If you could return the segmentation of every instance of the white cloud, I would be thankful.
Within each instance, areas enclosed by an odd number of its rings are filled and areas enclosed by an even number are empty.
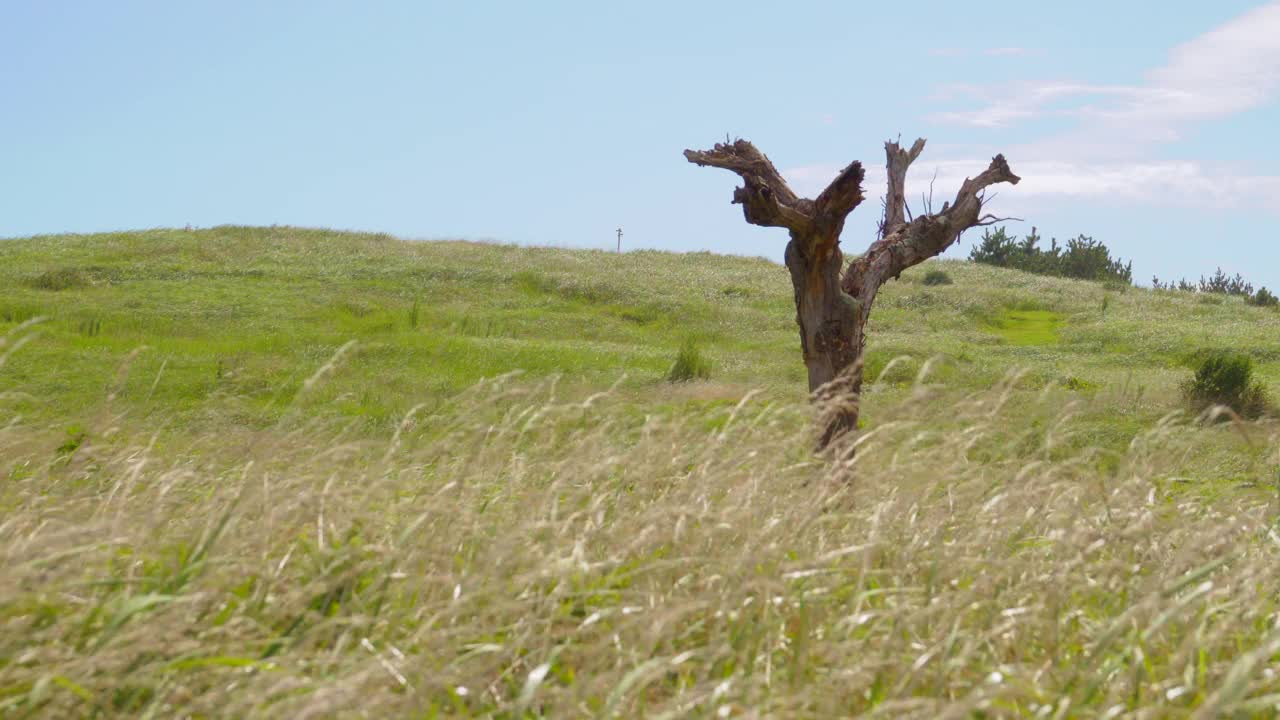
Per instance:
[[[1013,162],[1014,169],[1023,179],[1014,189],[997,189],[1015,195],[1020,200],[1056,197],[1121,202],[1137,202],[1167,206],[1203,205],[1217,208],[1280,207],[1280,177],[1250,174],[1229,166],[1217,166],[1187,160],[1104,163],[1034,160],[1027,162]],[[927,196],[932,182],[933,204],[935,211],[952,199],[964,180],[986,168],[990,158],[948,160],[931,163],[924,156],[914,164],[908,180],[908,203],[915,209],[923,204],[922,193]],[[831,165],[812,165],[787,169],[782,172],[795,191],[803,196],[815,197],[841,168]],[[864,189],[869,198],[884,195],[886,179],[883,167],[867,167]]]
[[[1076,119],[1076,127],[1023,145],[1005,148],[1014,168],[1024,179],[1011,194],[1018,198],[1045,197],[1088,198],[1221,208],[1262,206],[1280,213],[1280,176],[1261,174],[1237,167],[1180,159],[1158,158],[1158,149],[1180,139],[1189,127],[1204,121],[1232,116],[1274,101],[1280,94],[1280,1],[1270,2],[1170,50],[1166,63],[1146,74],[1145,82],[1136,85],[1094,84],[1055,80],[999,86],[950,85],[934,95],[936,102],[977,101],[977,108],[936,113],[935,121],[996,129],[1047,117]],[[986,163],[945,160],[937,163],[942,178],[953,167],[970,174],[979,171]]]
[[[1164,91],[1160,105],[1152,108],[1130,107],[1134,113],[1176,115],[1193,118],[1227,116],[1255,107],[1270,99],[1280,87],[1280,2],[1271,2],[1172,50],[1169,63],[1150,74],[1151,85]]]
[[[1032,83],[1021,83],[996,89],[991,89],[966,85],[950,85],[934,95],[936,99],[948,99],[967,96],[985,102],[985,106],[975,110],[939,112],[934,115],[934,119],[941,122],[986,127],[1004,127],[1012,125],[1015,121],[1048,116],[1098,117],[1103,114],[1096,106],[1088,104],[1057,108],[1050,106],[1054,103],[1079,98],[1116,98],[1143,106],[1145,99],[1157,99],[1161,92],[1141,87],[1094,85],[1061,81],[1047,81]]]
[[[1125,162],[1112,164],[1034,161],[1020,165],[1018,169],[1025,179],[1017,186],[1020,197],[1060,196],[1122,201],[1135,201],[1167,206],[1206,205],[1218,208],[1248,207],[1280,202],[1280,178],[1242,173],[1234,168],[1216,166],[1195,161],[1175,160],[1169,161]]]
[[[995,88],[951,86],[948,95],[967,95],[986,104],[975,110],[942,112],[934,116],[939,121],[987,127],[1009,126],[1015,122],[1045,116],[1077,116],[1112,126],[1125,126],[1147,134],[1155,125],[1159,139],[1177,137],[1176,126],[1187,122],[1229,116],[1269,102],[1280,89],[1280,2],[1271,2],[1171,50],[1167,63],[1147,74],[1147,82],[1139,86],[1087,84],[1053,81],[1017,84]],[[1003,54],[1022,54],[1018,47],[988,51]],[[1065,108],[1054,104],[1073,99],[1076,103]]]

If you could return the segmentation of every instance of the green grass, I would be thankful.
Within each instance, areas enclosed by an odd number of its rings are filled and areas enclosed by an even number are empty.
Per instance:
[[[557,375],[584,392],[621,379],[626,390],[647,398],[661,381],[684,339],[695,341],[717,370],[715,380],[726,396],[761,388],[778,400],[799,401],[804,392],[786,270],[765,260],[651,252],[622,254],[459,243],[408,243],[382,236],[282,228],[226,227],[203,231],[161,231],[11,240],[0,244],[0,332],[39,315],[41,339],[10,359],[4,380],[29,394],[10,407],[34,423],[84,422],[113,391],[115,406],[135,414],[163,412],[179,427],[207,431],[229,424],[266,427],[286,413],[308,371],[350,339],[358,343],[348,358],[353,370],[335,377],[314,404],[384,430],[421,398],[447,398],[477,381],[518,368],[533,378]],[[885,287],[873,316],[867,365],[873,369],[907,355],[906,371],[934,357],[933,372],[958,391],[988,388],[1014,366],[1027,368],[1043,382],[1072,376],[1102,387],[1116,387],[1137,366],[1150,393],[1142,409],[1153,419],[1177,406],[1173,391],[1186,374],[1185,355],[1205,347],[1230,347],[1253,353],[1264,381],[1280,380],[1279,317],[1231,300],[1211,306],[1174,293],[1131,292],[1113,297],[1105,314],[1099,310],[1105,290],[1097,284],[1049,279],[963,263],[933,262],[958,279],[956,286],[923,286],[924,267]],[[45,289],[40,278],[79,278],[58,290]]]
[[[871,318],[862,434],[856,455],[815,457],[787,271],[768,260],[654,252],[610,253],[453,242],[409,243],[385,236],[289,228],[223,228],[5,240],[0,253],[0,717],[850,716],[921,717],[1269,717],[1275,715],[1280,546],[1275,540],[1280,434],[1276,421],[1198,423],[1178,391],[1204,353],[1227,348],[1247,355],[1264,386],[1280,386],[1280,314],[1240,302],[1134,289],[1108,298],[1102,286],[956,262],[930,262],[883,289]],[[714,370],[698,383],[667,383],[673,361],[689,342]],[[945,268],[954,285],[924,285],[932,268]]]
[[[1058,330],[1063,321],[1061,316],[1057,313],[1045,310],[1009,310],[1004,312],[998,320],[997,331],[1009,344],[1021,346],[1050,345],[1059,341]]]

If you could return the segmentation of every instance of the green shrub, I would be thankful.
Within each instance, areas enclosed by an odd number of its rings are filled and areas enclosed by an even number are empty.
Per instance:
[[[90,284],[88,278],[78,270],[62,268],[49,270],[31,279],[29,284],[36,289],[55,291],[85,287]]]
[[[1235,295],[1249,297],[1253,292],[1253,286],[1249,283],[1238,273],[1233,277],[1227,276],[1219,266],[1214,274],[1207,279],[1202,276],[1199,282],[1199,292],[1229,295]]]
[[[1260,307],[1273,307],[1280,306],[1280,298],[1273,294],[1265,287],[1261,287],[1256,293],[1246,299],[1247,304]]]
[[[1090,381],[1084,380],[1072,375],[1061,379],[1060,384],[1069,391],[1090,391],[1096,389],[1096,384]]]
[[[420,304],[419,299],[415,296],[409,314],[409,325],[411,329],[416,329],[418,326],[420,318]]]
[[[697,379],[708,379],[711,374],[711,364],[701,353],[692,341],[688,341],[681,348],[673,365],[669,371],[666,378],[668,382],[685,382]]]
[[[922,281],[924,285],[929,286],[948,285],[953,284],[953,281],[947,273],[941,270],[930,270],[925,275]]]
[[[1105,244],[1083,235],[1067,241],[1065,247],[1059,245],[1055,238],[1048,249],[1038,247],[1040,237],[1033,226],[1031,233],[1019,241],[1001,227],[994,230],[985,230],[980,244],[972,249],[969,259],[975,262],[1017,269],[1038,274],[1108,282],[1114,285],[1130,285],[1132,281],[1132,262],[1124,263],[1118,258],[1113,258]]]
[[[1230,277],[1219,267],[1214,274],[1207,278],[1202,275],[1197,283],[1182,278],[1176,281],[1161,282],[1158,277],[1153,277],[1152,286],[1154,290],[1177,290],[1183,292],[1195,292],[1212,295],[1231,296],[1242,296],[1248,304],[1267,305],[1266,298],[1275,298],[1263,287],[1255,295],[1253,286],[1238,273]],[[1260,296],[1264,302],[1254,302],[1253,298]]]
[[[1194,377],[1184,383],[1183,388],[1184,395],[1197,412],[1215,405],[1227,406],[1240,415],[1247,418],[1257,417],[1268,412],[1269,404],[1264,385],[1253,377],[1253,360],[1245,354],[1223,351],[1214,351],[1203,356],[1195,371]]]
[[[66,439],[55,451],[56,455],[61,459],[67,458],[74,454],[84,443],[88,437],[87,433],[80,425],[72,425],[66,429]]]

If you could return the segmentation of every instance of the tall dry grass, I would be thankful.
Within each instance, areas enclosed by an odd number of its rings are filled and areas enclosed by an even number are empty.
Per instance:
[[[1063,395],[1015,393],[1016,376],[988,392],[950,401],[923,384],[909,401],[881,410],[851,456],[813,457],[805,407],[768,405],[748,395],[734,406],[656,418],[603,393],[583,400],[560,398],[554,383],[531,384],[509,377],[485,383],[449,403],[413,409],[390,437],[372,439],[310,420],[302,409],[268,430],[176,447],[145,435],[137,422],[106,414],[80,446],[51,453],[48,438],[16,421],[0,434],[0,704],[4,717],[430,717],[434,716],[807,717],[1268,717],[1280,706],[1280,548],[1274,490],[1250,488],[1206,494],[1177,481],[1179,464],[1203,433],[1234,430],[1170,417],[1114,456],[1082,443]],[[1251,424],[1235,429],[1276,448],[1275,426]]]

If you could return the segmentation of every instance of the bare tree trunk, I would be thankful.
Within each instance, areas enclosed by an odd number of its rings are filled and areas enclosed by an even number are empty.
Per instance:
[[[860,363],[864,338],[862,313],[858,312],[855,301],[840,288],[843,255],[836,245],[802,238],[788,243],[785,260],[791,275],[803,357],[807,368],[809,389],[818,399],[822,410],[820,446],[825,447],[835,437],[857,426],[858,411],[857,401],[861,386],[862,367]],[[804,249],[816,246],[830,246],[834,249],[824,257],[814,257]]]
[[[717,145],[710,151],[685,150],[685,157],[695,164],[729,169],[739,175],[745,184],[734,191],[733,203],[743,205],[744,218],[751,224],[788,228],[791,238],[784,257],[792,279],[803,356],[808,372],[810,390],[820,408],[818,445],[823,448],[857,428],[866,322],[880,285],[912,266],[945,250],[965,229],[997,220],[981,214],[984,188],[996,183],[1020,181],[999,154],[984,173],[963,183],[953,206],[945,202],[941,211],[906,222],[905,179],[908,168],[924,149],[925,139],[918,139],[909,150],[902,150],[896,142],[886,142],[888,191],[879,239],[841,275],[843,256],[838,243],[846,216],[863,200],[863,168],[856,161],[847,166],[816,199],[798,198],[766,156],[745,140]]]

